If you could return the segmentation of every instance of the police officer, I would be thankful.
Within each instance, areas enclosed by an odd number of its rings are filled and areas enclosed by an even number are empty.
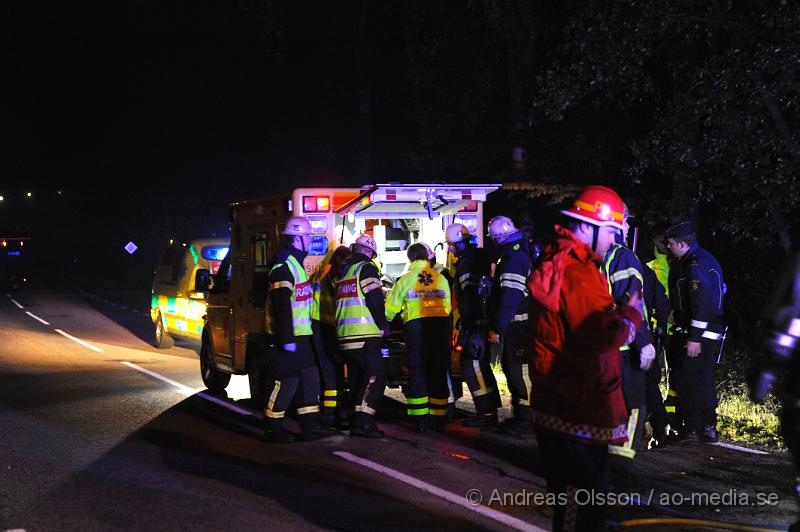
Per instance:
[[[636,454],[636,450],[644,432],[644,425],[647,417],[645,392],[646,386],[645,373],[655,359],[655,350],[651,333],[647,325],[639,328],[633,342],[620,347],[620,357],[622,372],[622,387],[629,416],[626,441],[619,445],[609,445],[609,455],[632,460]],[[629,225],[629,213],[626,205],[623,214],[622,231],[617,233],[616,241],[604,255],[601,266],[607,280],[612,298],[617,306],[627,305],[632,294],[642,294],[644,281],[643,266],[633,251],[623,245],[627,240]]]
[[[792,453],[796,468],[800,468],[800,348],[800,288],[800,255],[796,255],[789,262],[776,287],[771,307],[767,315],[767,331],[762,352],[750,377],[751,400],[758,403],[764,402],[770,389],[777,381],[782,380],[778,392],[783,406],[781,414],[781,432],[786,445]],[[800,531],[800,521],[796,521],[788,530],[794,532]],[[796,477],[796,494],[800,497],[800,477]]]
[[[668,248],[674,259],[669,271],[669,293],[674,325],[668,353],[668,361],[674,372],[678,394],[679,408],[684,418],[685,429],[678,432],[676,439],[712,443],[716,442],[719,438],[716,426],[716,410],[717,404],[715,367],[721,338],[724,332],[723,317],[723,300],[726,289],[721,268],[716,258],[698,245],[693,224],[689,220],[670,227],[665,233]]]
[[[498,216],[489,221],[489,235],[498,247],[499,257],[496,264],[489,304],[489,332],[487,337],[490,343],[502,343],[502,366],[512,398],[513,417],[505,422],[505,427],[511,429],[530,419],[530,404],[531,384],[525,352],[525,341],[528,328],[528,290],[526,285],[531,266],[531,258],[527,239],[522,232],[518,231],[511,219],[505,216]]]
[[[382,398],[386,384],[386,367],[381,355],[381,347],[384,331],[388,332],[388,323],[385,316],[384,298],[378,269],[373,260],[377,254],[377,246],[373,238],[367,235],[360,235],[351,246],[352,255],[345,267],[343,274],[336,283],[336,309],[337,331],[341,352],[347,362],[351,387],[352,402],[355,412],[351,426],[351,435],[374,438],[383,436],[374,421],[374,416]]]
[[[276,344],[268,358],[270,372],[274,379],[267,383],[266,392],[268,399],[265,406],[266,426],[264,437],[268,442],[285,443],[294,439],[283,427],[282,423],[286,410],[294,398],[297,405],[298,419],[302,428],[302,439],[306,441],[319,439],[329,434],[320,425],[319,386],[319,374],[314,358],[312,343],[312,319],[313,291],[303,264],[310,245],[311,226],[307,219],[298,215],[289,219],[284,230],[284,247],[272,258],[269,276],[269,308],[267,330]]]
[[[436,430],[442,430],[445,426],[449,396],[448,373],[450,358],[450,289],[447,280],[431,266],[425,245],[418,243],[408,247],[407,254],[410,264],[407,272],[397,280],[388,296],[385,307],[386,319],[390,322],[400,312],[403,320],[407,352],[408,381],[404,391],[406,396],[408,416],[413,418],[417,432],[424,432],[429,425]]]
[[[488,321],[486,317],[485,306],[479,291],[482,278],[488,274],[488,263],[485,255],[472,240],[472,236],[463,224],[455,223],[446,228],[446,239],[450,251],[456,258],[455,272],[453,290],[459,315],[457,324],[458,332],[456,343],[461,348],[460,353],[461,373],[472,395],[476,411],[475,417],[462,420],[462,424],[467,427],[481,428],[498,424],[497,408],[501,405],[496,381],[490,363],[490,354],[486,339]]]

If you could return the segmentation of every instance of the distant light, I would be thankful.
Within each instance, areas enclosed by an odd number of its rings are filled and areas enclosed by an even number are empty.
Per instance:
[[[24,241],[20,241],[20,246],[24,246]]]
[[[62,191],[60,190],[58,190],[57,193],[58,195],[62,195]]]
[[[5,247],[7,246],[7,241],[3,240],[2,242],[2,246]]]
[[[129,241],[124,248],[128,253],[132,255],[134,253],[135,253],[138,248],[132,241]]]
[[[8,251],[7,254],[9,256],[20,256],[21,254],[21,252],[19,251]]]
[[[27,192],[26,194],[28,198],[32,197],[32,192]]]
[[[0,195],[0,201],[4,201],[4,196]]]

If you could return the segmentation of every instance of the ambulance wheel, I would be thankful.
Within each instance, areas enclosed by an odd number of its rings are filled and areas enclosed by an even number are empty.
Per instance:
[[[215,365],[211,348],[207,340],[204,338],[202,344],[200,354],[200,362],[201,376],[204,384],[210,392],[222,392],[228,385],[231,378],[230,374],[218,370]]]
[[[165,330],[163,320],[161,314],[159,313],[156,320],[155,324],[155,346],[160,349],[168,349],[174,346],[174,341]]]
[[[265,363],[262,350],[251,343],[247,350],[246,368],[248,377],[251,399],[251,403],[254,409],[261,411],[266,404],[266,378]]]

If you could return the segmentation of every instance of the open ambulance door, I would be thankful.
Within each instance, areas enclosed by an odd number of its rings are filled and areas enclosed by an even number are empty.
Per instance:
[[[453,222],[463,223],[473,235],[478,245],[483,247],[483,204],[489,194],[501,186],[496,184],[390,184],[374,185],[364,189],[359,195],[336,209],[337,219],[341,221],[341,241],[346,244],[350,243],[362,232],[372,235],[378,245],[378,257],[383,265],[383,272],[395,278],[402,273],[407,263],[406,250],[413,243],[424,242],[436,251],[437,259],[441,264],[447,264],[447,252],[444,235],[446,227]]]

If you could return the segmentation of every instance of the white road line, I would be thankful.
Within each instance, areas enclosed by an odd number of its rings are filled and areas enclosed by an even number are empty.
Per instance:
[[[770,453],[764,451],[742,447],[736,445],[719,442],[712,444],[714,445],[725,448],[739,451],[752,454],[761,455],[769,455]]]
[[[195,395],[239,414],[260,418],[262,416],[254,411],[245,409],[203,392],[185,385],[152,371],[127,361],[123,361],[122,364],[126,366],[151,376],[166,383],[178,388],[188,396]]]
[[[196,395],[202,398],[221,406],[240,414],[254,417],[261,419],[262,415],[256,411],[245,409],[236,405],[227,402],[219,398],[209,395],[204,392],[200,392]]]
[[[6,294],[13,304],[15,304],[18,308],[22,309],[25,308],[8,294]]]
[[[50,323],[35,315],[29,311],[26,311],[26,314],[45,325],[50,325]]]
[[[429,493],[444,499],[452,503],[504,524],[517,530],[539,532],[545,532],[545,530],[534,525],[480,504],[474,505],[467,501],[466,495],[458,495],[442,489],[390,468],[344,451],[337,451],[332,454],[339,457],[385,475]]]
[[[59,329],[54,329],[54,331],[77,343],[78,343],[96,352],[103,352],[103,350],[86,342],[67,333]]]
[[[178,388],[187,395],[194,395],[198,390],[190,387],[159,374],[132,363],[123,360],[122,364],[126,366],[151,376],[166,383]]]

